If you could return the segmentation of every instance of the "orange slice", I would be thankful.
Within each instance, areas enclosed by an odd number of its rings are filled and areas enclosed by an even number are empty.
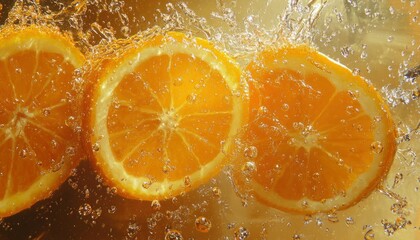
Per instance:
[[[311,213],[345,208],[354,204],[367,195],[375,188],[390,168],[396,151],[395,130],[388,108],[378,93],[359,76],[354,76],[350,70],[316,51],[304,46],[293,47],[289,46],[276,50],[268,50],[260,54],[247,68],[250,87],[250,121],[243,139],[246,144],[244,151],[245,157],[241,168],[245,173],[238,178],[239,186],[247,184],[249,190],[269,206],[290,212]]]
[[[84,61],[84,57],[68,38],[54,30],[35,26],[24,27],[6,26],[0,31],[0,157],[0,217],[9,216],[31,206],[36,202],[49,196],[69,175],[72,168],[76,166],[82,156],[78,136],[75,125],[78,114],[72,105],[76,93],[73,89],[74,85],[72,79],[75,68],[80,67]]]
[[[233,138],[246,121],[248,107],[246,91],[248,86],[240,80],[240,71],[236,63],[205,40],[198,38],[190,38],[181,33],[172,33],[156,36],[140,44],[130,42],[129,50],[99,64],[100,68],[88,77],[93,83],[88,92],[87,102],[88,112],[85,125],[87,147],[91,153],[91,157],[110,184],[117,187],[119,194],[136,199],[149,200],[169,198],[199,186],[215,176],[222,168],[233,145]]]

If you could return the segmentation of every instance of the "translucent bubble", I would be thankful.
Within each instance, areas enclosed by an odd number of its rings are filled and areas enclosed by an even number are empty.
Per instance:
[[[117,209],[115,205],[111,205],[109,209],[108,208],[108,213],[112,214],[116,212]]]
[[[221,193],[222,193],[220,189],[221,188],[215,187],[213,187],[212,190],[213,196],[217,197],[217,198],[221,197]]]
[[[26,158],[28,154],[28,153],[27,149],[23,148],[21,149],[20,149],[19,153],[19,157],[22,158]]]
[[[372,143],[370,147],[371,151],[377,154],[381,153],[383,150],[383,146],[381,142],[380,141],[376,141]]]
[[[142,183],[142,187],[146,189],[149,189],[152,183],[149,179],[148,181],[146,181]]]
[[[354,219],[351,217],[347,217],[345,221],[347,225],[353,225],[354,223]]]
[[[191,180],[189,176],[186,176],[184,179],[184,184],[186,187],[190,187],[191,185]]]
[[[242,168],[243,173],[248,174],[250,174],[256,171],[257,169],[257,167],[255,163],[256,162],[249,161],[245,162]]]
[[[94,152],[98,152],[100,150],[100,146],[98,142],[97,142],[92,145],[92,149]]]
[[[242,227],[239,227],[235,230],[234,235],[234,239],[237,240],[243,240],[247,239],[250,235],[249,231],[245,228],[241,226]]]
[[[151,202],[151,206],[153,210],[157,211],[161,209],[161,205],[159,201],[158,200],[154,200]]]
[[[201,216],[197,218],[196,217],[195,223],[195,227],[197,231],[205,233],[209,232],[212,226],[211,222],[205,217]]]
[[[168,230],[165,236],[165,240],[183,240],[183,237],[180,231],[172,229]]]
[[[92,212],[92,208],[90,204],[86,203],[85,203],[79,207],[78,211],[81,216],[86,216],[91,214]]]
[[[373,229],[369,229],[365,234],[364,236],[364,240],[373,240],[375,239],[375,235]]]
[[[258,151],[257,147],[253,146],[249,146],[244,149],[244,153],[245,157],[250,158],[256,158],[258,155]]]

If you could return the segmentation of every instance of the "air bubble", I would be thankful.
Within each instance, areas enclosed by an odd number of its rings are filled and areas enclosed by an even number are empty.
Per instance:
[[[241,226],[242,227],[239,227],[235,230],[234,235],[234,240],[243,240],[247,239],[250,235],[249,231],[245,228]]]
[[[242,169],[241,169],[244,174],[250,174],[254,172],[256,172],[257,168],[255,162],[249,161],[243,164]]]
[[[90,215],[92,212],[92,208],[90,204],[86,203],[84,203],[84,204],[80,206],[78,210],[79,214],[79,215],[84,216]]]
[[[365,234],[364,236],[364,240],[373,240],[375,239],[375,235],[373,229],[369,229]]]
[[[205,217],[201,216],[197,218],[196,217],[195,223],[195,227],[197,231],[205,233],[209,232],[212,226],[211,222]]]
[[[154,211],[157,211],[161,209],[161,205],[159,201],[158,200],[154,200],[151,202],[151,206]]]
[[[184,185],[187,187],[191,187],[191,180],[189,176],[185,176],[184,179]]]
[[[27,150],[23,148],[23,150],[22,148],[19,152],[19,157],[22,158],[26,158],[28,154],[28,151]]]
[[[149,179],[148,181],[146,181],[142,183],[142,187],[146,189],[149,189],[152,183]]]
[[[381,142],[380,141],[376,141],[372,143],[370,147],[371,151],[377,154],[381,153],[383,150],[383,146]]]
[[[249,146],[244,149],[244,153],[245,157],[250,158],[256,158],[258,155],[258,151],[257,147],[253,146]]]
[[[100,150],[100,146],[99,143],[95,143],[92,145],[92,149],[94,152],[98,152]]]
[[[353,225],[354,223],[354,219],[351,217],[347,217],[345,221],[347,225]]]
[[[183,237],[180,231],[172,229],[168,230],[165,236],[165,240],[183,240]]]
[[[221,196],[221,192],[222,193],[220,189],[221,188],[215,187],[213,187],[212,190],[213,196],[214,196],[218,198],[222,197]]]

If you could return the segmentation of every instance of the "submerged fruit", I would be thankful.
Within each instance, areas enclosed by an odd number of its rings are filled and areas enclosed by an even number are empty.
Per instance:
[[[241,83],[239,69],[236,63],[205,40],[198,38],[190,38],[180,33],[172,33],[156,36],[146,41],[138,43],[130,41],[128,50],[117,56],[101,62],[97,70],[87,78],[93,82],[88,93],[86,104],[88,111],[85,124],[87,147],[91,153],[91,157],[110,184],[118,188],[118,193],[132,198],[146,200],[158,200],[171,197],[199,186],[218,174],[226,161],[226,156],[233,148],[233,138],[246,121],[248,107],[246,92],[246,84]]]
[[[26,27],[8,26],[0,30],[0,156],[0,217],[9,216],[31,206],[36,202],[47,197],[69,176],[71,169],[77,165],[82,156],[79,136],[76,129],[77,117],[81,114],[72,105],[77,93],[74,89],[73,71],[84,63],[84,57],[68,38],[52,28],[33,26]]]
[[[257,198],[271,206],[285,211],[306,213],[319,212],[345,208],[356,203],[371,192],[386,174],[392,163],[396,149],[395,128],[388,108],[379,94],[359,76],[356,76],[348,69],[316,51],[304,46],[289,46],[276,50],[268,50],[260,54],[247,68],[250,87],[250,120],[244,135],[244,153],[242,167],[243,173],[237,175],[238,183],[255,194]]]

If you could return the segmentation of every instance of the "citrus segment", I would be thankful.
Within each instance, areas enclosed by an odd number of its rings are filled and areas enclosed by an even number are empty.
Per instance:
[[[38,201],[49,196],[69,175],[71,170],[80,160],[82,156],[79,145],[80,140],[74,126],[78,113],[72,106],[76,93],[73,89],[72,75],[75,69],[83,64],[84,56],[74,47],[72,42],[58,32],[54,30],[36,26],[22,27],[7,26],[2,29],[0,35],[0,83],[0,146],[0,216],[8,216],[29,207]]]
[[[256,168],[251,177],[238,175],[238,183],[243,186],[249,184],[249,190],[264,202],[273,207],[292,212],[321,212],[348,207],[370,193],[381,180],[390,167],[396,150],[395,129],[388,108],[378,93],[360,77],[353,75],[351,71],[316,51],[304,46],[293,47],[289,46],[276,50],[268,50],[260,54],[247,68],[250,86],[250,121],[243,136],[246,148],[256,148],[258,153],[250,157],[245,155],[245,161],[253,162]]]
[[[118,187],[120,194],[137,199],[150,200],[168,198],[197,187],[216,175],[222,168],[233,145],[233,138],[246,121],[248,107],[247,96],[247,85],[241,82],[239,69],[236,63],[205,40],[198,38],[190,38],[181,33],[170,32],[165,35],[160,35],[140,43],[131,42],[130,50],[99,64],[102,73],[97,74],[97,78],[89,77],[93,82],[88,93],[87,105],[89,109],[85,125],[88,147],[92,153],[92,157],[111,185]]]

